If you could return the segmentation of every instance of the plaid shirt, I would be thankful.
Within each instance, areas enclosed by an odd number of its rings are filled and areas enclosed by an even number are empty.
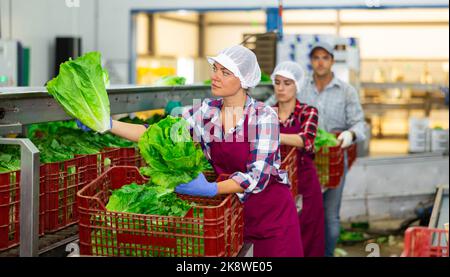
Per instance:
[[[250,144],[250,156],[247,163],[247,172],[234,172],[230,178],[237,182],[246,191],[237,195],[244,202],[251,193],[259,193],[264,190],[272,178],[281,183],[289,185],[288,177],[286,172],[280,169],[281,161],[279,147],[279,127],[278,116],[272,108],[247,96],[243,115],[241,119],[234,128],[223,134],[222,129],[221,110],[223,103],[223,99],[206,99],[202,102],[194,103],[193,107],[183,113],[183,118],[190,124],[190,130],[194,140],[200,142],[204,153],[208,160],[211,160],[210,147],[211,142],[230,142],[236,133],[238,139],[243,138],[245,117],[248,116],[248,141]]]
[[[296,118],[300,124],[300,131],[298,135],[301,137],[304,143],[304,151],[310,153],[314,153],[314,142],[316,137],[319,117],[317,109],[311,106],[301,103],[296,99],[296,105],[294,110],[289,117],[289,118],[284,121],[280,120],[280,124],[284,127],[293,127]]]

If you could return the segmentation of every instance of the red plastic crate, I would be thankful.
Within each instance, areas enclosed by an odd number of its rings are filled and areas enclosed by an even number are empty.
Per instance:
[[[423,227],[412,227],[407,229],[405,233],[404,244],[404,250],[401,257],[449,257],[448,232],[443,229],[435,229]]]
[[[348,169],[350,169],[354,163],[357,157],[357,144],[352,144],[348,149],[347,147],[348,164]]]
[[[17,246],[20,241],[20,171],[14,171],[16,172],[1,173],[0,176],[0,251],[8,249]],[[40,168],[40,181],[39,204],[39,235],[43,235],[44,233],[46,205],[45,192],[45,169],[42,165]]]
[[[88,157],[84,156],[79,156],[74,159],[62,162],[51,163],[43,165],[45,176],[46,183],[45,188],[46,194],[47,208],[45,216],[45,232],[55,232],[78,222],[78,213],[76,199],[76,194],[78,191],[89,183],[88,172],[89,168]]]
[[[211,199],[205,198],[179,196],[181,198],[200,205],[192,208],[185,217],[175,217],[109,212],[105,208],[112,190],[134,182],[142,184],[148,181],[140,175],[137,167],[113,167],[92,182],[77,194],[77,198],[80,218],[79,225],[80,250],[82,255],[113,256],[236,256],[239,252],[243,245],[243,207],[235,195],[224,196]]]
[[[76,194],[79,190],[113,166],[127,165],[128,166],[144,166],[143,159],[135,148],[104,148],[101,153],[89,155],[81,155],[74,159],[62,162],[46,164],[46,194],[48,204],[45,219],[45,232],[56,232],[78,222],[78,212],[76,200]]]
[[[319,179],[319,181],[323,187],[332,189],[336,188],[340,185],[341,179],[344,174],[344,154],[343,149],[339,146],[334,147],[323,147],[316,153],[314,162],[315,162],[316,167]]]
[[[105,148],[101,153],[89,155],[85,155],[87,162],[88,166],[87,177],[88,183],[94,180],[103,173],[107,171],[111,167],[119,164],[120,152],[120,148]]]
[[[294,198],[296,198],[298,194],[298,174],[297,153],[297,149],[294,147],[287,146],[285,145],[281,145],[280,148],[281,157],[282,161],[281,165],[281,169],[285,170],[288,172],[288,176],[291,184],[291,192]]]
[[[119,165],[121,158],[128,158],[129,151],[124,151],[118,148],[106,148],[101,153],[89,155],[79,155],[74,159],[62,162],[52,163],[44,165],[46,167],[45,174],[46,175],[47,209],[45,219],[45,232],[55,232],[78,222],[78,212],[76,198],[77,192],[112,166]],[[129,155],[134,155],[134,152]]]
[[[140,168],[141,167],[145,166],[145,161],[141,155],[140,154],[138,149],[132,147],[130,148],[120,148],[119,151],[118,158],[116,164],[113,165],[116,166],[132,166]]]

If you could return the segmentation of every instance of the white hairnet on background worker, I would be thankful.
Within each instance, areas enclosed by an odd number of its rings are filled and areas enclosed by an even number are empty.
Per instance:
[[[281,63],[277,65],[271,77],[274,85],[275,83],[275,79],[277,75],[293,80],[295,82],[297,90],[297,93],[299,93],[306,77],[305,71],[303,69],[300,65],[294,62],[288,61]]]
[[[247,89],[256,87],[259,83],[261,79],[261,72],[256,56],[252,51],[245,47],[240,45],[238,45],[226,49],[221,52],[218,56],[214,57],[208,57],[208,62],[213,65],[215,61],[230,71],[237,77],[240,79],[242,88]]]

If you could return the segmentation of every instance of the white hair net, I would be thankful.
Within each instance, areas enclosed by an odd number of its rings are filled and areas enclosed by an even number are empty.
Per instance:
[[[298,64],[294,62],[288,61],[287,62],[283,62],[279,64],[278,64],[273,73],[271,76],[273,83],[275,83],[275,79],[277,75],[293,80],[295,82],[297,90],[297,93],[299,93],[302,87],[306,77],[306,74],[303,68]]]
[[[240,79],[242,88],[247,89],[256,87],[259,83],[261,79],[261,72],[256,56],[252,51],[245,47],[240,45],[238,45],[226,49],[221,52],[218,56],[214,57],[208,57],[208,62],[213,65],[215,61],[220,64],[232,72],[236,77]]]

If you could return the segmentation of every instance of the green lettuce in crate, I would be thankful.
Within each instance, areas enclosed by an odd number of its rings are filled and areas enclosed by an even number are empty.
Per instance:
[[[86,155],[99,153],[103,148],[132,147],[137,145],[132,142],[113,135],[108,133],[103,135],[95,132],[84,132],[79,129],[74,121],[66,121],[64,122],[54,122],[42,124],[33,124],[28,127],[29,132],[28,136],[41,152],[40,157],[42,163],[60,162],[72,159],[77,155]]]
[[[323,148],[321,147],[333,147],[337,146],[339,142],[338,141],[335,135],[327,132],[322,129],[319,128],[317,132],[317,133],[315,141],[315,148],[316,152],[321,151],[319,150]]]
[[[0,173],[4,173],[9,172],[20,170],[20,147],[16,146],[8,145],[0,145]]]
[[[108,203],[106,207],[108,211],[132,213],[171,216],[184,217],[191,207],[189,203],[176,197],[172,190],[150,185],[139,185],[134,183],[129,185],[124,186],[119,189],[113,191]]]
[[[199,174],[207,169],[209,163],[206,160],[200,146],[194,143],[190,135],[188,128],[188,123],[183,119],[170,116],[155,124],[151,125],[140,139],[138,144],[141,154],[148,165],[148,167],[141,168],[141,173],[146,176],[151,177],[152,182],[157,185],[174,190],[176,186],[183,183],[187,183],[196,178]]]
[[[197,237],[203,235],[203,227],[200,225],[194,228],[192,224],[180,224],[158,218],[154,219],[131,218],[119,216],[117,219],[114,215],[111,216],[99,217],[96,222],[101,222],[107,226],[98,230],[93,230],[91,239],[93,255],[104,253],[113,256],[145,256],[149,257],[162,256],[170,256],[175,249],[167,248],[163,248],[156,246],[142,250],[134,250],[141,248],[138,241],[136,241],[135,247],[127,245],[117,245],[117,233],[134,235],[138,232],[159,233],[165,233],[166,235],[176,239],[177,245],[178,256],[192,256],[192,254],[202,255],[204,252],[203,246],[204,240]],[[178,198],[174,192],[170,189],[165,188],[148,184],[140,185],[134,183],[122,187],[112,192],[106,207],[108,211],[167,216],[184,217],[195,203],[191,203]],[[187,237],[181,237],[177,234],[188,234],[198,236],[195,238]],[[104,238],[108,238],[106,246]],[[194,215],[199,216],[197,211]],[[97,240],[102,237],[101,241]]]
[[[65,110],[69,115],[80,120],[83,124],[96,131],[104,134],[110,128],[110,104],[106,89],[109,82],[108,72],[101,67],[101,55],[97,52],[90,52],[79,58],[61,64],[59,75],[47,84],[47,90]]]

